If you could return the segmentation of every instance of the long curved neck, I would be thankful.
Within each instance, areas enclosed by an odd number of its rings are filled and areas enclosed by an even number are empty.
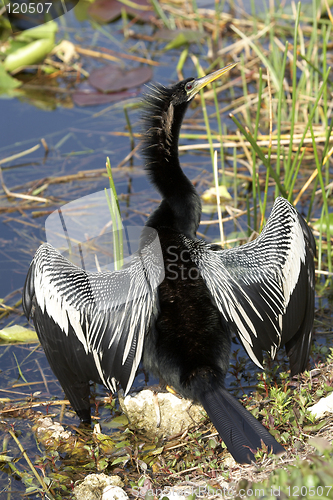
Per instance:
[[[157,87],[154,93],[147,98],[147,109],[144,118],[144,124],[146,131],[144,138],[143,153],[145,160],[145,166],[150,179],[161,195],[163,199],[160,205],[148,219],[147,225],[154,227],[166,226],[181,232],[191,237],[195,237],[196,231],[200,221],[201,211],[201,204],[200,199],[193,185],[183,172],[180,166],[178,152],[178,142],[180,129],[188,104],[188,102],[174,106],[171,101],[171,90],[164,87]]]

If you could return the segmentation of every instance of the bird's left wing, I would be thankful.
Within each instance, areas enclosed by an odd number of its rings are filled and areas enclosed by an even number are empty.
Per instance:
[[[225,250],[218,250],[201,242],[195,245],[188,241],[187,245],[190,249],[191,258],[197,266],[219,309],[225,320],[240,339],[250,357],[258,366],[262,367],[262,350],[266,350],[274,357],[277,349],[290,341],[293,336],[306,337],[303,358],[307,357],[309,350],[308,346],[311,336],[314,308],[314,271],[313,256],[315,252],[315,242],[309,227],[291,204],[283,198],[277,198],[265,228],[256,240],[236,248]],[[291,372],[303,371],[296,368],[296,360]]]
[[[101,380],[109,389],[116,391],[116,382],[120,382],[126,393],[131,386],[142,355],[144,338],[150,326],[151,319],[155,312],[157,287],[164,278],[163,258],[157,233],[150,228],[145,228],[146,234],[141,240],[141,248],[132,258],[131,262],[120,271],[94,273],[88,272],[74,265],[49,244],[43,244],[37,251],[30,267],[23,293],[23,307],[25,314],[29,317],[35,300],[43,315],[52,319],[62,332],[64,343],[69,341],[69,328],[83,346],[86,354],[91,353]],[[47,341],[47,331],[39,336]]]

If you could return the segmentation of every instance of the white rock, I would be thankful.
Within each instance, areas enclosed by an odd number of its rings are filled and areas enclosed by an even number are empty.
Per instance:
[[[307,408],[314,416],[318,418],[322,418],[325,414],[326,413],[333,413],[333,392],[330,392],[332,393],[328,396],[319,400],[316,404],[311,407]]]
[[[63,426],[59,422],[54,422],[51,418],[47,417],[42,417],[37,422],[38,425],[37,430],[37,437],[40,438],[46,433],[49,433],[49,439],[58,440],[68,440],[72,436],[70,431],[65,431]]]
[[[126,396],[124,399],[119,399],[121,407],[132,425],[138,430],[151,438],[157,437],[162,438],[169,437],[183,432],[192,426],[201,422],[204,418],[204,409],[199,405],[195,405],[192,401],[180,398],[170,393],[155,393],[151,390],[144,390],[135,395]]]
[[[129,497],[123,489],[117,486],[106,486],[108,487],[104,488],[101,500],[128,500]]]
[[[76,500],[127,500],[128,498],[127,494],[124,492],[120,486],[124,486],[119,476],[108,476],[103,473],[98,474],[90,474],[86,477],[82,483],[78,484],[74,487],[74,495]],[[105,491],[109,488],[116,488],[118,492],[115,493],[119,496],[104,496]],[[122,496],[119,495],[121,491]]]

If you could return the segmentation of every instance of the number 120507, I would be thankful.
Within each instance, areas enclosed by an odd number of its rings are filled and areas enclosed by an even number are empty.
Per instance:
[[[311,497],[316,495],[316,498],[323,496],[328,496],[332,488],[332,486],[326,486],[310,487],[304,486],[300,487],[298,486],[294,486],[292,487],[289,486],[286,488],[290,497],[302,497],[307,496]]]
[[[33,14],[37,13],[40,14],[44,13],[48,13],[52,5],[52,3],[32,3],[28,2],[30,3],[9,3],[6,5],[7,11],[8,13],[13,14],[24,14],[28,13]]]

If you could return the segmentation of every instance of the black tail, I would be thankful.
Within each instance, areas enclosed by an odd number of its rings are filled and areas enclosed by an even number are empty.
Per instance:
[[[262,442],[272,450],[274,454],[280,454],[286,451],[284,449],[266,429],[224,388],[218,386],[217,388],[201,393],[200,400],[206,411],[227,447],[229,451],[237,462],[242,463],[251,463],[258,448],[262,449]]]

